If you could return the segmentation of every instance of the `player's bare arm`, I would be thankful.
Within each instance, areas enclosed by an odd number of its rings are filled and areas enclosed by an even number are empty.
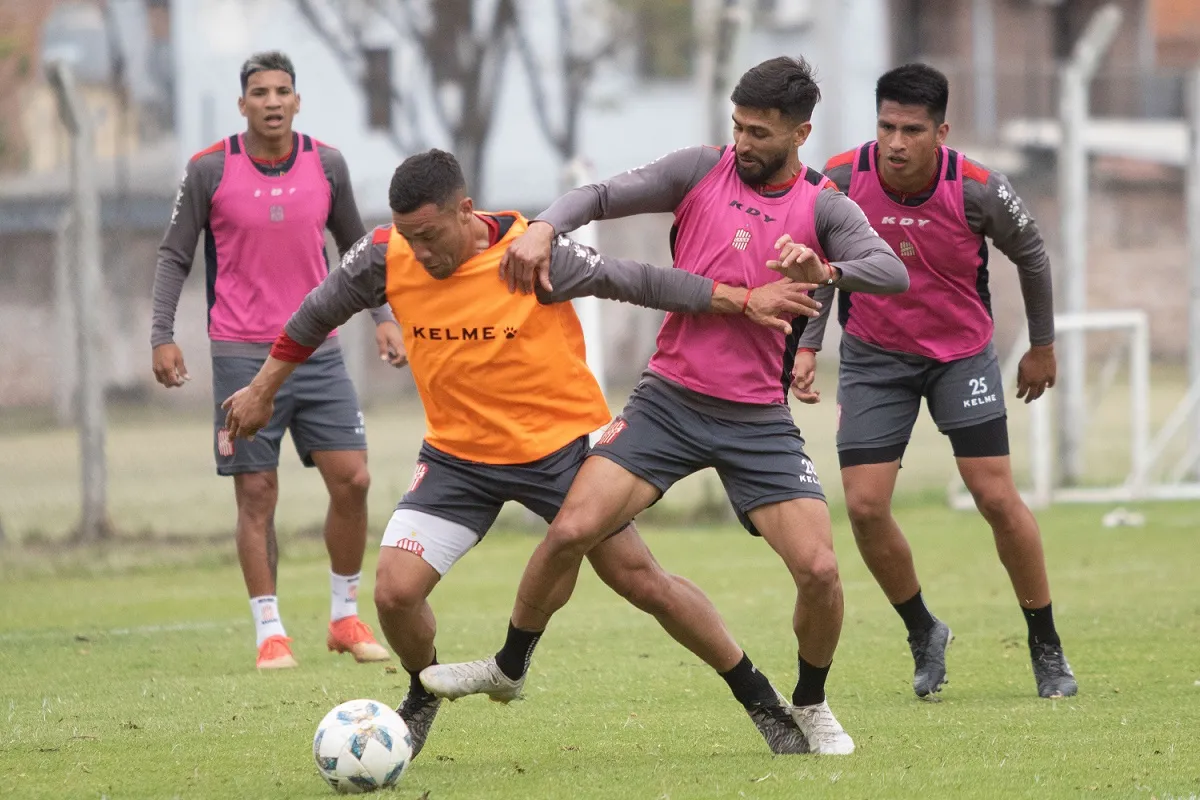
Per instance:
[[[674,211],[688,193],[719,161],[720,149],[698,146],[675,151],[654,161],[599,183],[576,188],[559,198],[531,223],[528,230],[513,242],[500,264],[500,276],[508,285],[510,292],[520,291],[526,295],[534,291],[535,283],[552,292],[549,276],[550,244],[556,235],[568,233],[596,220],[613,219],[647,213],[665,213]]]

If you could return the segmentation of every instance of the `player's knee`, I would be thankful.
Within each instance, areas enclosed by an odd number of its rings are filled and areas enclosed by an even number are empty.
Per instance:
[[[891,517],[891,502],[889,497],[872,493],[848,491],[846,497],[847,512],[850,519],[853,531],[857,538],[869,538],[873,531],[886,524]]]
[[[273,516],[278,496],[278,482],[274,472],[240,474],[236,476],[236,495],[239,518],[244,521],[265,524]]]
[[[367,465],[364,463],[357,467],[348,478],[346,483],[348,491],[355,495],[365,498],[369,490],[371,482],[370,475]]]
[[[346,502],[357,503],[364,503],[370,487],[370,474],[365,462],[342,474],[331,488],[331,494],[336,495],[336,499]]]
[[[377,570],[374,598],[377,612],[380,616],[386,616],[406,613],[420,606],[425,600],[425,594],[422,587],[411,581],[404,581],[381,568]]]
[[[993,525],[1004,525],[1019,514],[1024,504],[1018,492],[1002,485],[990,485],[974,492],[973,496],[977,508],[985,519]]]
[[[582,559],[603,537],[603,531],[598,533],[595,525],[582,515],[562,511],[550,525],[545,538],[546,543],[553,553],[574,556]]]
[[[816,597],[825,596],[835,591],[841,582],[836,557],[832,549],[823,549],[813,556],[805,563],[792,571],[801,594]]]

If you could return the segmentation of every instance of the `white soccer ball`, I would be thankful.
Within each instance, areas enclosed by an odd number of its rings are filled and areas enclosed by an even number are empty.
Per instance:
[[[355,794],[395,786],[413,757],[411,735],[403,719],[384,703],[368,699],[359,699],[342,703],[330,711],[318,725],[313,743],[313,753],[319,773],[336,792],[346,794]]]

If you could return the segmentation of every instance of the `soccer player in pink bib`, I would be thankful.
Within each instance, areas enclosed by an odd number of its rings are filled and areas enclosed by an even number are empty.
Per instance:
[[[950,628],[926,608],[909,545],[891,513],[891,500],[903,455],[923,398],[938,428],[949,440],[961,475],[989,526],[1027,622],[1033,672],[1040,697],[1074,696],[1078,688],[1054,625],[1049,586],[1038,525],[1017,490],[1012,473],[1000,367],[992,341],[987,238],[1017,266],[1032,345],[1019,363],[1017,397],[1031,403],[1054,384],[1056,371],[1051,273],[1042,238],[1030,214],[1005,177],[945,146],[949,87],[945,75],[924,64],[909,64],[885,73],[877,82],[877,139],[830,160],[825,173],[862,208],[871,224],[906,264],[912,285],[907,293],[888,297],[863,295],[841,286],[837,305],[843,330],[838,387],[838,451],[848,510],[857,545],[866,563],[905,624],[915,665],[912,688],[922,698],[938,692],[946,677],[945,651],[952,638]],[[811,387],[825,323],[825,316],[807,327],[800,341],[793,392],[806,403],[819,399]],[[826,313],[832,306],[832,290],[818,290]]]
[[[273,419],[252,441],[234,441],[225,428],[224,399],[249,383],[267,358],[273,341],[301,300],[329,274],[323,231],[330,230],[342,254],[365,235],[341,152],[291,129],[300,104],[292,61],[278,51],[254,54],[242,67],[240,108],[248,128],[191,157],[159,252],[155,277],[152,343],[155,379],[168,388],[183,386],[189,378],[181,350],[174,342],[174,319],[183,284],[191,268],[198,238],[203,234],[214,397],[214,450],[218,474],[233,476],[237,510],[237,548],[256,629],[258,669],[296,667],[280,614],[276,592],[277,549],[273,518],[278,495],[277,468],[282,435],[287,429],[304,464],[319,470],[331,497],[324,531],[331,564],[331,618],[326,643],[331,650],[350,653],[360,662],[387,660],[389,656],[357,613],[357,596],[366,541],[368,476],[364,425],[355,390],[346,371],[336,335],[331,335],[289,380],[277,397]],[[401,332],[388,307],[372,310],[381,357],[400,367],[405,361]]]

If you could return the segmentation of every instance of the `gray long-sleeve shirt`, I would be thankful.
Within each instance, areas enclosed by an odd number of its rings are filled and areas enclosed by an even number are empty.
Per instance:
[[[539,286],[536,293],[538,301],[543,304],[559,303],[586,296],[595,296],[668,311],[700,313],[710,310],[714,286],[710,279],[677,270],[661,268],[641,262],[604,255],[565,236],[557,236],[551,244],[550,279],[554,292],[547,292]],[[387,241],[368,235],[354,244],[343,258],[340,266],[309,294],[284,328],[288,336],[301,345],[315,347],[334,329],[358,312],[387,302]],[[507,288],[497,279],[494,291],[507,293]],[[497,221],[503,227],[503,217]]]
[[[964,209],[968,227],[974,233],[991,239],[995,246],[1016,265],[1025,308],[1031,345],[1049,345],[1055,340],[1052,275],[1042,236],[1031,213],[1003,174],[993,171],[970,159],[965,159],[974,169],[965,169],[962,178]],[[834,298],[834,288],[822,288],[813,295],[823,303],[821,317],[810,320],[800,340],[800,347],[819,351]],[[853,171],[853,161],[826,168],[826,176],[848,195]],[[910,195],[899,195],[884,189],[893,201],[909,207],[919,206],[931,198],[936,188],[936,184],[925,191]]]
[[[191,270],[199,237],[208,232],[213,199],[224,173],[226,155],[223,143],[198,154],[189,161],[179,187],[171,219],[159,248],[154,282],[151,347],[174,341],[175,316],[184,283]],[[357,208],[346,163],[340,151],[313,140],[331,193],[331,199],[326,227],[332,234],[340,256],[366,233]],[[271,343],[213,341],[212,355],[266,355]],[[256,168],[266,176],[284,175],[293,165],[301,150],[300,134],[294,134],[292,156],[286,163],[269,165],[255,162]],[[375,323],[393,320],[390,309],[384,305],[371,311]],[[220,286],[210,277],[210,293]],[[206,250],[206,258],[211,261],[216,256]],[[215,272],[214,261],[208,267]]]
[[[570,232],[594,220],[611,219],[646,213],[673,213],[686,196],[720,161],[722,149],[705,146],[695,146],[676,151],[648,164],[620,174],[603,182],[577,188],[565,194],[538,216],[537,220],[549,223],[559,233]],[[841,192],[826,191],[819,194],[814,211],[817,239],[829,261],[842,272],[838,285],[850,291],[885,294],[904,291],[908,284],[907,272],[890,248],[871,228],[861,210]]]
[[[676,211],[687,195],[718,165],[724,151],[720,148],[699,146],[682,149],[600,183],[577,188],[561,197],[537,218],[561,233],[572,230],[594,220],[610,219],[644,213],[667,213]],[[814,209],[814,227],[819,244],[827,259],[842,272],[838,285],[853,291],[884,294],[906,291],[909,277],[903,264],[869,224],[861,209],[840,192],[832,190],[819,192]],[[790,419],[784,391],[782,403],[766,405],[748,404],[704,395],[647,370],[642,379],[672,393],[681,402],[701,412],[723,418],[750,421]],[[783,370],[790,373],[790,355],[784,354]],[[786,195],[786,187],[772,195]],[[800,318],[799,326],[812,320]]]

